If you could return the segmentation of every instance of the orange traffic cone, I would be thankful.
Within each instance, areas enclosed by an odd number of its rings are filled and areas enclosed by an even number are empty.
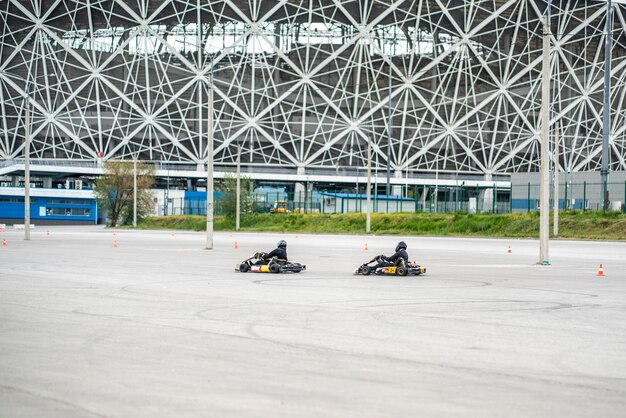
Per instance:
[[[114,248],[117,248],[118,247],[118,243],[117,240],[114,240],[113,245]]]
[[[2,241],[2,246],[7,246],[7,242],[6,239]]]
[[[600,264],[597,274],[597,276],[605,276],[603,268],[603,266],[604,265]]]
[[[512,249],[511,246],[508,246],[507,253],[512,253]]]
[[[236,241],[234,244],[234,249],[238,249],[238,244]]]
[[[365,243],[364,250],[367,251],[368,251],[368,245],[369,244]]]

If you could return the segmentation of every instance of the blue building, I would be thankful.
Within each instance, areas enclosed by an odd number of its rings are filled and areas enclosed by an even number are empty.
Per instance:
[[[30,218],[32,224],[98,224],[98,208],[92,190],[55,189],[39,188],[30,188]],[[1,187],[0,192],[0,223],[11,224],[19,224],[24,223],[24,187]]]

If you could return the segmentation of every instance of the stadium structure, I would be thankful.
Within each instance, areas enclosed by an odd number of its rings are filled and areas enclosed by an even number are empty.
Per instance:
[[[543,0],[164,0],[3,0],[0,5],[0,176],[15,176],[24,171],[25,117],[29,108],[31,171],[42,176],[101,175],[103,161],[119,159],[135,159],[156,164],[158,175],[193,179],[192,188],[206,177],[207,150],[210,142],[217,178],[235,167],[239,156],[242,171],[252,179],[321,184],[363,181],[368,159],[379,178],[389,173],[391,184],[427,184],[464,179],[490,184],[539,169],[542,48],[542,20],[550,3],[551,54],[550,127],[560,146],[550,150],[557,169],[568,172],[599,170],[602,151],[605,21],[612,16],[611,46],[609,170],[626,170],[626,5],[614,0],[610,15],[606,1]]]

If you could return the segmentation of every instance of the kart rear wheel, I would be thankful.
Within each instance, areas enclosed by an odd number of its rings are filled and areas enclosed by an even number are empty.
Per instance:
[[[371,268],[369,266],[365,265],[360,268],[360,273],[363,275],[369,275],[371,272]]]
[[[280,272],[280,268],[279,264],[275,263],[271,263],[269,266],[269,272],[274,273],[278,273]]]
[[[248,271],[250,268],[248,264],[246,263],[242,263],[239,267],[239,271],[244,273]]]
[[[396,270],[397,275],[402,276],[406,276],[408,272],[407,268],[404,266],[398,266]]]

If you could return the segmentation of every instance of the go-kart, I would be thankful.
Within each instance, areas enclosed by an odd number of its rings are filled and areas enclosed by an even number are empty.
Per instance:
[[[402,259],[398,265],[374,268],[375,265],[380,263],[386,261],[384,255],[378,255],[368,262],[361,265],[354,272],[354,274],[361,275],[368,275],[372,274],[381,275],[414,276],[422,275],[426,273],[426,268],[416,264],[415,262],[412,263],[406,262]]]
[[[267,254],[260,252],[254,253],[254,255],[243,261],[235,267],[235,270],[240,272],[271,273],[298,273],[306,269],[306,266],[299,263],[289,262],[288,260],[280,259],[275,257],[270,259],[263,257]]]

